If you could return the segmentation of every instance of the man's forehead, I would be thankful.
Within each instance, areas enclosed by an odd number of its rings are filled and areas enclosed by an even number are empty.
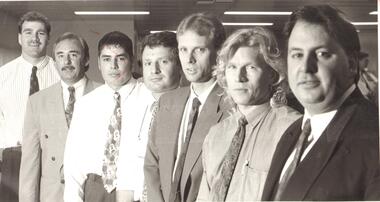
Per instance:
[[[75,39],[71,39],[71,38],[69,39],[65,39],[57,43],[56,48],[57,49],[63,49],[63,48],[67,49],[67,46],[70,46],[70,50],[77,49],[80,51],[82,51],[82,48],[80,44],[79,40]]]
[[[42,26],[43,29],[46,30],[45,24],[43,22],[36,20],[34,21],[25,21],[23,22],[21,27],[23,28],[21,29],[25,29],[35,27],[35,25],[40,26]]]
[[[117,44],[111,44],[109,45],[104,45],[102,49],[101,50],[101,55],[100,53],[101,57],[103,55],[124,55],[128,56],[128,54],[123,47]]]

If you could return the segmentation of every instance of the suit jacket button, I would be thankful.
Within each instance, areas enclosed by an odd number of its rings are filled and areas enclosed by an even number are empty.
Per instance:
[[[48,139],[48,135],[46,134],[45,133],[45,138]]]
[[[55,157],[54,156],[51,158],[53,162],[54,160],[55,162]]]
[[[65,183],[65,180],[63,179],[61,179],[60,183],[63,184]]]

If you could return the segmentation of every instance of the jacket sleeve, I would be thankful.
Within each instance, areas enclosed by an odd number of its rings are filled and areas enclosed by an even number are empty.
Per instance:
[[[41,158],[40,135],[41,131],[40,129],[40,125],[38,122],[38,115],[33,108],[31,100],[28,100],[25,118],[23,132],[22,143],[23,141],[22,152],[19,180],[19,202],[38,202],[39,200],[40,187],[41,169]]]
[[[145,155],[144,166],[144,172],[145,180],[147,191],[147,200],[157,202],[161,201],[165,201],[162,193],[161,186],[159,167],[159,159],[158,150],[155,144],[156,130],[157,119],[159,119],[159,117],[160,111],[158,107],[158,111],[155,118],[154,118],[152,126],[149,132],[149,136],[146,153]]]
[[[203,144],[202,152],[202,156],[203,172],[202,178],[198,194],[197,199],[198,202],[209,201],[211,201],[210,196],[210,187],[209,183],[207,179],[207,162],[209,162],[207,158],[208,149],[208,141],[211,131],[212,133],[212,128],[209,133],[209,135],[207,135],[205,140]]]

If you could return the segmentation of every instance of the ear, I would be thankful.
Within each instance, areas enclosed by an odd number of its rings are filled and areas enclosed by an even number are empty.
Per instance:
[[[357,56],[350,56],[348,60],[349,64],[349,71],[351,76],[356,77],[356,76],[359,72],[359,61]]]
[[[21,35],[22,34],[18,33],[18,42],[21,47]]]

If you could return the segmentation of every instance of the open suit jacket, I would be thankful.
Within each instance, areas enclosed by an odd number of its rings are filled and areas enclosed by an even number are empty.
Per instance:
[[[161,96],[159,103],[159,109],[152,127],[148,143],[145,159],[144,171],[147,188],[148,201],[169,201],[170,190],[172,178],[177,151],[177,144],[182,118],[186,103],[190,94],[190,87],[184,87]],[[222,96],[223,90],[216,84],[214,88],[210,93],[201,111],[200,112],[191,137],[187,153],[181,178],[180,187],[181,197],[182,201],[195,201],[198,193],[203,171],[201,153],[202,145],[205,137],[208,133],[210,127],[219,122],[223,117],[227,116],[227,111],[228,107],[224,103],[224,97]]]
[[[327,200],[331,201],[340,200],[348,200],[352,201],[363,200],[380,200],[379,148],[379,122],[377,109],[364,99],[360,92],[356,89],[348,98],[338,110],[336,114],[319,139],[298,166],[289,181],[280,200],[307,200],[311,201],[320,200]],[[293,150],[301,131],[302,117],[288,128],[288,129],[282,137],[278,145],[272,161],[263,193],[262,200],[273,200],[275,187],[277,186],[281,172],[287,159]]]
[[[64,180],[63,173],[63,160],[66,138],[68,130],[65,114],[65,108],[63,99],[61,83],[59,82],[46,89],[32,95],[29,99],[27,106],[26,116],[24,124],[22,153],[19,184],[19,196],[20,202],[45,202],[58,202],[63,201]],[[83,93],[86,94],[96,88],[99,84],[88,79]]]

